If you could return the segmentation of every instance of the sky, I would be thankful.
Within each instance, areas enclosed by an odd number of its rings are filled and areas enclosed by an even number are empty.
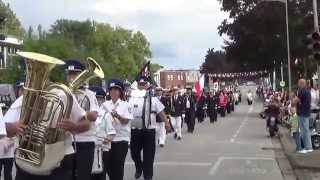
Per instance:
[[[2,0],[8,2],[26,29],[30,26],[36,27],[39,23],[47,30],[56,19],[63,18],[81,20],[91,19],[100,22],[108,23],[114,26],[120,26],[137,31],[140,31],[145,34],[151,45],[151,49],[153,54],[152,62],[162,65],[167,69],[198,69],[203,62],[206,52],[209,48],[222,49],[224,38],[219,36],[217,28],[223,20],[227,18],[228,14],[220,10],[221,5],[215,0]]]

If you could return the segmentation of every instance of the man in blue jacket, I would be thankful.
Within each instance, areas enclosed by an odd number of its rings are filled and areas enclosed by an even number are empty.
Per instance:
[[[312,146],[311,139],[311,135],[309,127],[309,122],[311,110],[311,95],[310,91],[307,87],[307,84],[305,79],[300,79],[298,83],[299,88],[298,93],[298,97],[297,112],[299,119],[299,128],[303,143],[305,145],[305,149],[304,149],[298,152],[303,153],[308,153],[313,151]]]

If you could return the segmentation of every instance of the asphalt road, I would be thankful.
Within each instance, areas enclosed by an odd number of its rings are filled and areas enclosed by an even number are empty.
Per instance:
[[[258,114],[262,108],[261,102],[255,102],[251,107],[244,102],[240,105],[236,107],[236,111],[224,118],[219,118],[217,123],[211,125],[207,120],[201,124],[196,124],[196,128],[194,134],[187,134],[185,125],[183,132],[183,137],[182,141],[178,141],[174,140],[172,135],[168,135],[166,147],[162,148],[157,148],[155,165],[154,180],[248,180],[283,180],[280,169],[275,158],[274,147],[266,132],[264,120],[258,119]],[[134,180],[134,167],[129,152],[127,156],[127,160],[125,168],[125,180]],[[247,89],[242,91],[244,95]]]
[[[266,132],[264,120],[258,118],[258,114],[262,107],[261,103],[256,102],[250,107],[244,101],[241,105],[237,106],[235,112],[225,118],[219,118],[218,123],[210,124],[208,120],[201,124],[196,124],[196,129],[194,134],[187,134],[185,127],[182,141],[174,141],[172,135],[169,137],[165,148],[157,148],[156,157],[154,180],[210,180],[214,179],[219,180],[282,180],[283,178],[279,167],[277,163],[273,149],[274,147]],[[134,168],[130,155],[128,153],[125,169],[125,180],[133,180]]]

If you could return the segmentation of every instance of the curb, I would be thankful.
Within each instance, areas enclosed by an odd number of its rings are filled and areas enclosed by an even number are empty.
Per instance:
[[[293,168],[296,169],[301,169],[316,170],[320,170],[320,152],[319,150],[315,150],[314,152],[306,154],[300,154],[296,153],[295,149],[296,147],[295,143],[293,139],[289,134],[289,130],[283,127],[279,127],[279,131],[280,137],[279,135],[280,142],[283,148],[283,150]]]

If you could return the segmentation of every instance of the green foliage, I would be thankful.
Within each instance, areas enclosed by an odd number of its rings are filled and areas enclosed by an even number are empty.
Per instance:
[[[223,21],[219,28],[220,35],[224,34],[229,36],[229,40],[226,41],[224,47],[228,61],[234,62],[239,69],[258,70],[266,69],[271,70],[274,66],[273,61],[276,60],[276,66],[279,67],[281,61],[287,62],[286,26],[285,11],[285,4],[280,2],[261,2],[261,0],[219,0],[222,6],[222,10],[230,13],[229,19]],[[289,20],[291,57],[292,65],[296,58],[307,60],[309,53],[303,41],[307,33],[313,32],[312,0],[296,0],[292,1],[289,1]]]
[[[21,38],[24,36],[25,32],[19,20],[16,16],[15,14],[10,8],[9,4],[5,4],[4,2],[0,0],[0,16],[6,18],[3,28],[4,28],[3,31],[8,34],[17,36],[17,37]]]
[[[133,80],[146,58],[150,58],[151,54],[149,42],[141,32],[135,32],[119,27],[113,27],[108,24],[89,21],[78,21],[61,19],[56,21],[51,27],[50,30],[40,37],[40,29],[37,38],[31,35],[29,37],[25,42],[23,50],[39,52],[62,59],[67,59],[74,58],[82,60],[89,56],[95,58],[105,72],[106,79],[117,78]],[[52,74],[52,78],[57,81],[62,81],[64,78],[60,68]],[[32,32],[31,28],[28,32]]]

